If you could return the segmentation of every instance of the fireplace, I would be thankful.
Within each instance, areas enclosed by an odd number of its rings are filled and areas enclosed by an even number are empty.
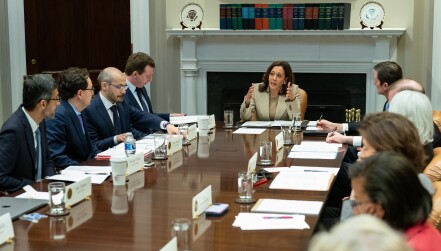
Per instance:
[[[306,91],[308,95],[308,107],[305,115],[305,119],[310,120],[315,120],[322,116],[331,121],[345,121],[345,109],[360,109],[364,116],[366,101],[366,74],[318,73],[294,73],[296,81],[302,89]],[[251,83],[260,83],[262,78],[263,73],[250,72],[244,73],[240,72],[207,72],[207,114],[214,114],[220,121],[223,117],[223,109],[230,109],[234,111],[234,117],[237,122],[239,119],[239,109],[245,95]]]
[[[237,106],[242,100],[251,82],[260,82],[262,74],[273,61],[280,60],[287,60],[295,72],[297,83],[308,92],[308,106],[306,118],[316,119],[323,113],[331,119],[338,121],[343,121],[344,117],[343,109],[351,108],[361,109],[362,114],[382,110],[385,98],[377,95],[373,82],[372,69],[376,63],[389,60],[396,61],[397,47],[397,38],[404,34],[404,29],[363,30],[355,29],[336,31],[331,30],[321,31],[246,30],[223,30],[215,29],[193,30],[167,29],[168,39],[179,39],[179,44],[181,79],[181,110],[189,114],[204,114],[215,113],[217,120],[222,120],[222,115],[219,111],[223,110],[225,105]],[[234,87],[226,87],[221,90],[216,86],[211,86],[213,74],[228,74],[214,78],[224,78],[219,81]],[[221,102],[213,96],[220,96],[225,95],[227,100]],[[326,100],[330,95],[335,100]],[[229,83],[237,79],[239,83]]]

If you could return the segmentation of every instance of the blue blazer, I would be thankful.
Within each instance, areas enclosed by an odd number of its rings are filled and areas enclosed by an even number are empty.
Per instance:
[[[77,165],[81,162],[94,157],[100,152],[98,148],[92,144],[87,128],[87,122],[83,115],[82,115],[85,133],[84,134],[79,120],[75,112],[67,100],[61,100],[61,104],[57,107],[54,119],[46,119],[47,129],[47,135],[50,155],[53,160],[56,167],[63,169],[71,165]]]
[[[20,106],[3,125],[0,131],[0,190],[11,192],[18,190],[24,186],[31,184],[35,181],[35,167],[36,157],[34,141],[34,136],[30,124]],[[42,163],[42,177],[51,176],[55,174],[55,169],[52,161],[49,156],[49,152],[47,148],[46,129],[45,120],[39,124],[41,139]]]
[[[113,124],[105,107],[99,95],[95,95],[91,102],[91,103],[83,112],[87,122],[88,131],[93,144],[100,150],[104,151],[111,147],[115,146],[113,138],[116,134]],[[155,115],[137,109],[124,101],[117,104],[118,113],[119,113],[121,121],[121,127],[123,132],[132,132],[135,138],[138,139],[144,137],[149,130],[161,130],[160,125],[163,119]]]
[[[145,88],[143,87],[142,86],[141,91],[142,93],[147,102],[149,111],[154,114],[164,119],[165,120],[170,121],[170,113],[154,113],[153,111],[151,102],[148,94]],[[124,98],[126,102],[130,103],[131,105],[140,110],[142,110],[142,109],[139,104],[135,98],[133,94],[130,90],[127,90]]]

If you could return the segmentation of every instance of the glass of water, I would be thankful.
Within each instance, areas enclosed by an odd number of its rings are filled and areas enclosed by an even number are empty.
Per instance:
[[[48,184],[49,200],[49,214],[54,216],[59,215],[64,215],[68,212],[66,212],[65,203],[65,186],[64,182],[52,182]]]
[[[184,145],[188,144],[188,136],[187,138],[188,132],[188,125],[186,124],[182,124],[178,126],[179,134],[183,136],[182,140],[182,144]]]

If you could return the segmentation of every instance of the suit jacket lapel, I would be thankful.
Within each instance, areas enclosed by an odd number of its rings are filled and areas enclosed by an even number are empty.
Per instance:
[[[150,114],[151,113],[153,113],[153,111],[151,101],[149,97],[145,88],[143,87],[142,86],[141,90],[143,94],[145,99],[146,99],[148,106]]]
[[[101,117],[105,123],[107,128],[108,128],[109,132],[110,135],[114,135],[115,132],[113,124],[105,107],[99,96],[97,98],[96,108],[97,112]]]
[[[62,104],[67,111],[68,111],[69,117],[75,128],[75,131],[77,135],[77,138],[79,138],[84,148],[85,147],[87,149],[89,148],[83,133],[83,128],[81,128],[81,124],[77,115],[73,109],[67,101],[62,101]],[[83,121],[84,128],[84,132],[87,132],[87,128],[86,126],[84,117],[82,117]]]
[[[27,118],[23,111],[22,112],[21,107],[19,113],[19,118],[21,121],[23,125],[26,138],[27,145],[29,153],[32,159],[32,163],[36,163],[36,155],[34,138],[34,134]],[[34,166],[32,170],[36,170]],[[34,173],[34,171],[32,175],[36,175]]]
[[[285,96],[279,95],[278,100],[278,101],[275,114],[275,118],[282,118],[284,113],[286,109],[285,98]]]
[[[135,98],[132,92],[128,89],[127,88],[126,95],[128,98],[131,104],[137,108],[137,109],[142,110],[142,109],[139,105],[139,104]]]

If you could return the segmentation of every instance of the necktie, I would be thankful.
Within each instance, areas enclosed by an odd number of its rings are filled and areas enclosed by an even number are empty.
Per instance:
[[[35,133],[36,141],[37,143],[35,148],[36,152],[35,159],[35,179],[36,181],[41,179],[42,175],[42,166],[41,141],[41,137],[39,128],[38,127]]]
[[[84,136],[85,132],[83,120],[81,114],[79,114],[77,115],[80,123],[83,134]]]
[[[118,135],[122,133],[121,122],[117,111],[117,107],[118,106],[114,105],[110,108],[113,113],[113,122],[114,126],[115,134]]]
[[[142,107],[142,110],[148,112],[149,112],[149,110],[144,101],[142,97],[143,97],[142,91],[141,88],[136,88],[136,92],[137,94]]]

